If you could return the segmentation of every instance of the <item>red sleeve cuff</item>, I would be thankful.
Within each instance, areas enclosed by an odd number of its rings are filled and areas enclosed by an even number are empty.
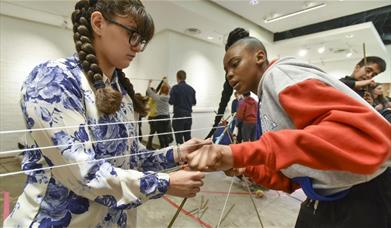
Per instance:
[[[233,164],[234,168],[238,168],[243,167],[264,164],[268,166],[275,167],[273,164],[273,156],[271,156],[271,153],[268,153],[267,138],[267,132],[259,140],[252,142],[246,142],[238,144],[231,144],[230,146],[232,153],[233,160]]]

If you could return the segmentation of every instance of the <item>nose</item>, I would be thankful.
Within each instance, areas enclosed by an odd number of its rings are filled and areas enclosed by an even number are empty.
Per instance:
[[[375,74],[374,72],[369,72],[367,73],[366,74],[366,79],[368,80],[373,78]]]
[[[141,45],[134,45],[136,46],[130,45],[131,52],[132,51],[135,53],[137,53],[141,52]]]
[[[226,77],[229,82],[230,79],[231,81],[234,75],[233,72],[229,70],[226,75]]]
[[[143,46],[141,42],[136,42],[138,43],[134,45],[133,46],[131,42],[129,42],[130,48],[133,52],[138,53],[142,51],[142,48]]]

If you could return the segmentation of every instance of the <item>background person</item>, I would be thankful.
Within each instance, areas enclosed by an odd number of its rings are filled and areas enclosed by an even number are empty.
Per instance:
[[[177,80],[177,84],[172,87],[170,94],[169,104],[173,105],[173,117],[172,126],[175,132],[175,138],[177,144],[181,144],[191,138],[191,134],[192,118],[191,119],[192,111],[192,106],[196,105],[196,92],[191,86],[186,83],[186,72],[182,70],[179,70],[176,76]],[[180,117],[182,119],[176,119]]]

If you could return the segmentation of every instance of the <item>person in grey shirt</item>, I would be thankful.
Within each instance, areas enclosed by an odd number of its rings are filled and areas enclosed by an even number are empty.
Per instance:
[[[146,93],[149,96],[155,101],[156,105],[156,114],[155,121],[156,119],[155,125],[158,135],[160,146],[162,148],[167,147],[173,140],[171,129],[171,124],[169,118],[170,118],[169,113],[169,97],[170,99],[169,93],[170,89],[169,85],[164,81],[162,85],[159,94],[158,94],[151,89],[152,80],[150,80],[148,86]]]

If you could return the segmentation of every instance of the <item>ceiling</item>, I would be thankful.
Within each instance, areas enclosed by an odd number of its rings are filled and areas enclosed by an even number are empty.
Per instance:
[[[288,30],[324,21],[365,11],[389,5],[391,5],[389,0],[368,0],[364,1],[350,0],[329,1],[331,0],[319,1],[287,0],[283,1],[279,0],[275,1],[253,0],[212,0],[212,1],[225,8],[249,20],[274,33]],[[264,19],[292,13],[303,9],[311,4],[316,5],[321,3],[325,3],[325,6],[302,14],[270,23],[265,23]],[[254,1],[258,4],[253,5],[249,3]]]
[[[391,5],[391,1],[379,0],[368,0],[364,1],[350,0],[329,1],[331,0],[319,1],[287,0],[283,1],[247,0],[143,0],[150,14],[154,16],[157,32],[167,29],[183,33],[214,43],[223,44],[229,31],[238,26],[244,26],[229,20],[233,13],[237,15],[236,17],[245,18],[250,23],[262,30],[269,34],[270,38],[275,33],[294,29],[300,27],[325,21],[384,6]],[[71,15],[76,0],[20,0],[16,1],[12,0],[1,0],[7,3],[67,18]],[[325,3],[324,7],[295,16],[270,23],[265,23],[264,19],[270,17],[289,13],[297,11],[309,5],[319,4],[320,3]],[[195,27],[201,30],[201,34],[195,34],[187,33],[186,29]],[[258,2],[251,6],[250,2]],[[219,11],[225,11],[225,13],[215,13]]]
[[[348,59],[357,59],[357,61],[363,57],[364,53],[363,43],[365,46],[366,56],[376,55],[386,59],[387,55],[384,45],[379,45],[381,42],[380,38],[372,23],[368,23],[355,25],[304,36],[281,41],[275,42],[273,51],[275,56],[297,56],[310,62],[315,63],[324,63]],[[299,52],[305,52],[307,53],[300,56]]]
[[[376,8],[390,5],[390,1],[376,1],[372,0],[362,1],[345,0],[333,1],[323,1],[327,5],[318,9],[268,24],[263,23],[265,18],[275,13],[283,14],[299,10],[308,2],[302,1],[268,1],[258,0],[259,3],[253,6],[249,4],[249,0],[143,0],[144,4],[154,19],[157,33],[166,30],[170,30],[223,46],[229,32],[236,27],[243,27],[249,30],[251,35],[259,38],[268,45],[272,57],[289,55],[298,56],[299,50],[306,49],[308,53],[304,58],[314,63],[345,60],[349,58],[362,58],[362,43],[366,43],[366,48],[369,55],[377,55],[389,59],[386,49],[372,23],[368,23],[330,30],[280,41],[273,42],[273,33],[292,29]],[[16,1],[2,0],[10,5],[31,9],[43,14],[60,16],[69,21],[69,16],[72,12],[76,0],[53,0],[49,1],[31,0],[20,0]],[[197,34],[185,32],[187,28],[197,28],[202,32]],[[325,46],[324,53],[318,53],[318,48]],[[68,22],[68,28],[72,24]],[[351,52],[352,56],[346,56]],[[354,35],[353,39],[348,37]]]

